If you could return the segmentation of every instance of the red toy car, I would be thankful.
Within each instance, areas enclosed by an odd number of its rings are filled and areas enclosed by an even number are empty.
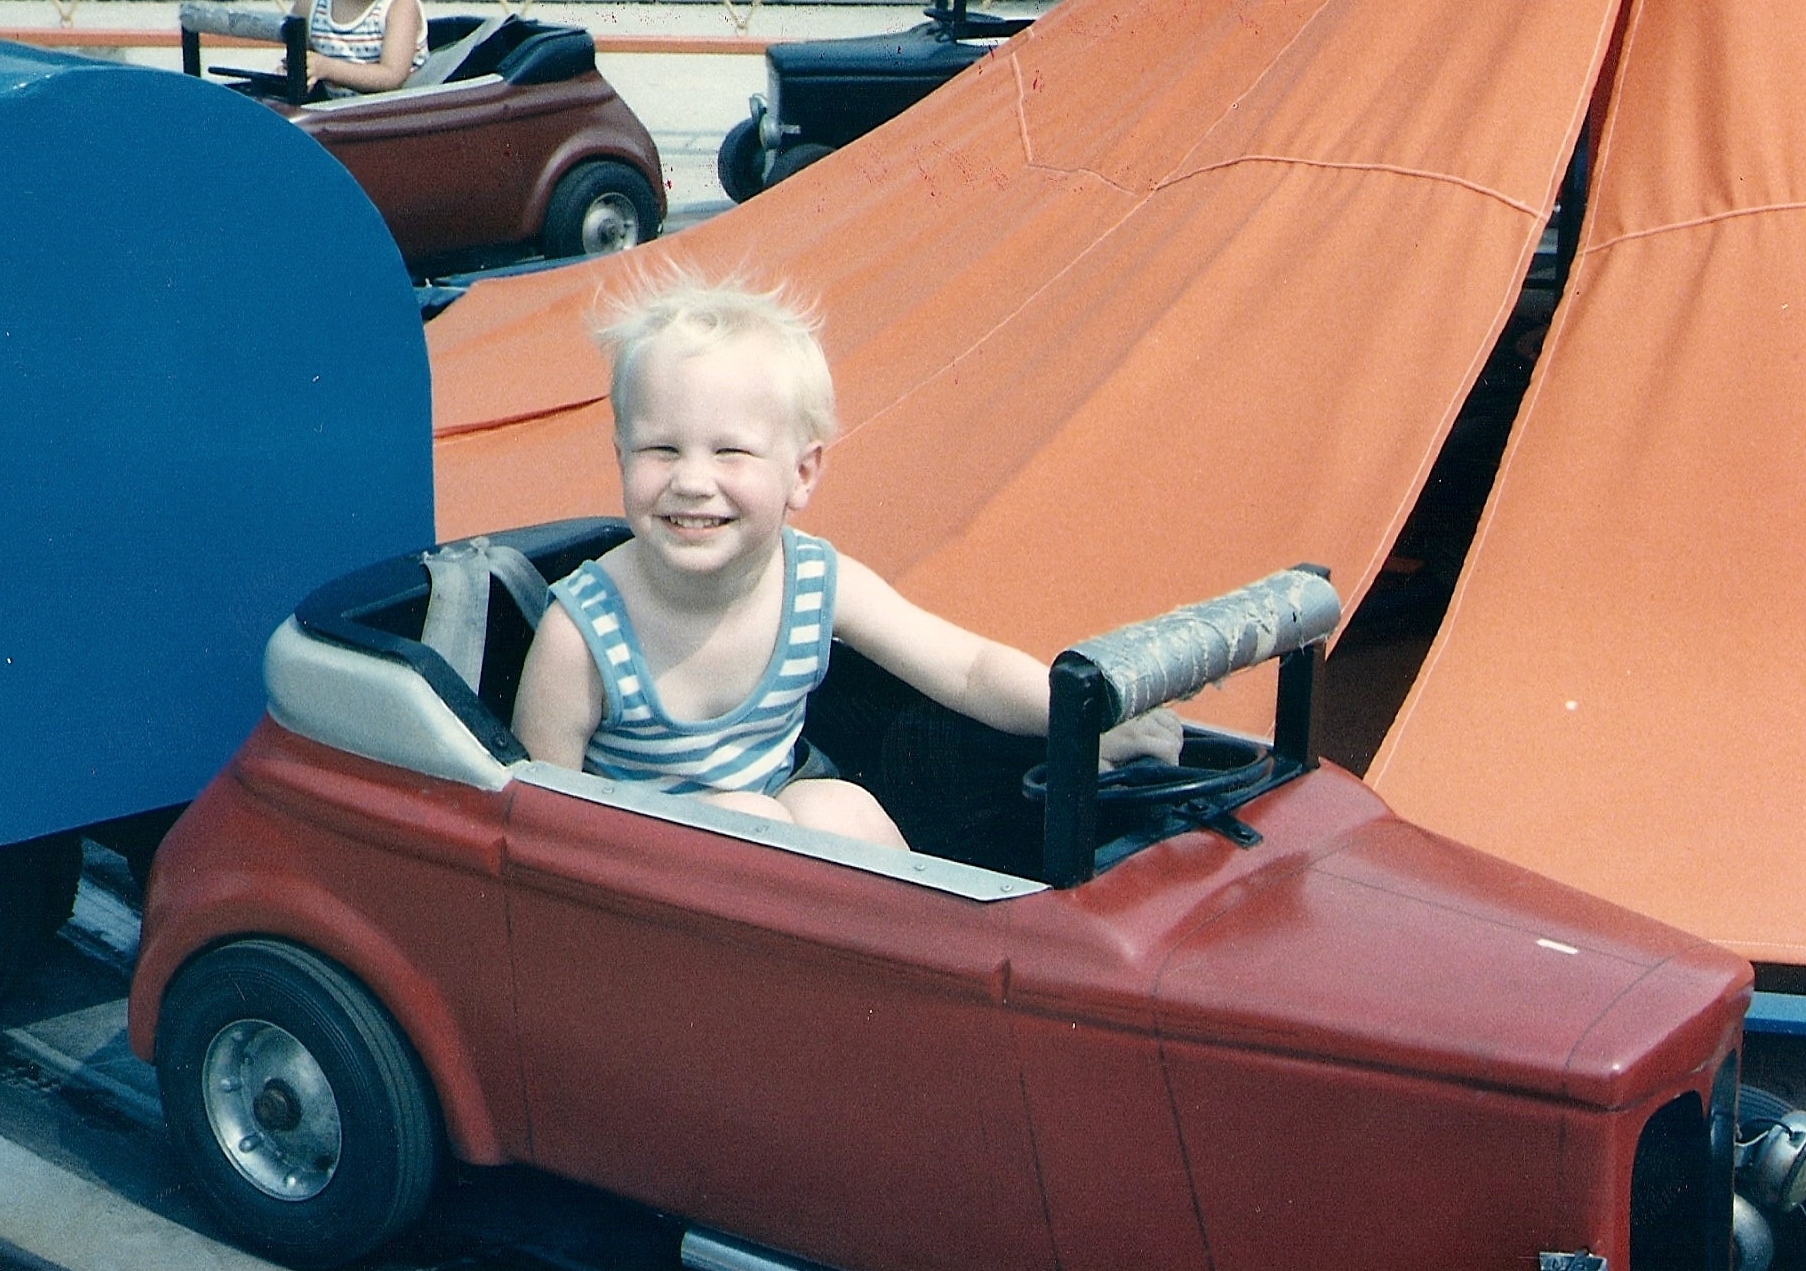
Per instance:
[[[1051,740],[1008,738],[939,708],[845,649],[810,705],[808,736],[886,802],[917,850],[895,852],[531,762],[505,725],[548,578],[622,540],[621,522],[559,522],[380,564],[320,589],[269,643],[269,715],[167,838],[153,865],[129,1021],[134,1051],[156,1063],[175,1146],[225,1223],[265,1254],[304,1266],[350,1260],[406,1225],[429,1196],[442,1143],[471,1163],[526,1162],[688,1219],[687,1261],[718,1266],[721,1249],[842,1268],[1497,1268],[1728,1268],[1737,1054],[1750,968],[1717,948],[1401,822],[1365,787],[1312,755],[1311,678],[1338,608],[1328,583],[1304,570],[1078,647],[1056,663]],[[1277,653],[1283,655],[1275,742],[1196,731],[1180,768],[1096,776],[1097,733],[1109,723]]]
[[[301,77],[211,67],[285,114],[348,168],[383,216],[408,265],[416,274],[469,265],[495,264],[535,253],[557,257],[620,251],[657,237],[667,208],[659,153],[648,131],[596,68],[593,37],[583,28],[551,25],[511,15],[484,20],[470,15],[429,20],[429,59],[399,90],[303,101],[306,85]],[[290,67],[304,66],[305,20],[224,5],[192,3],[181,6],[185,70],[201,74],[200,35],[203,31],[242,35],[285,43]]]

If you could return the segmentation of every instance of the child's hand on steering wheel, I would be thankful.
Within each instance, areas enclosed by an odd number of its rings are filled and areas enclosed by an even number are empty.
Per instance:
[[[1102,771],[1136,758],[1150,757],[1169,765],[1178,764],[1183,740],[1183,726],[1178,716],[1169,709],[1161,707],[1123,722],[1099,736],[1099,766]]]

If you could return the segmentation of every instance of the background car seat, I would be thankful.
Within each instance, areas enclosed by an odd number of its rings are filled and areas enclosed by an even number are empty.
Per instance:
[[[472,53],[509,21],[519,21],[512,14],[500,14],[484,20],[466,34],[441,47],[434,49],[420,68],[411,73],[402,86],[408,88],[437,85],[451,81]]]
[[[557,82],[569,79],[595,66],[595,47],[593,38],[586,29],[572,27],[543,27],[531,34],[501,60],[495,69],[510,83],[521,85]]]

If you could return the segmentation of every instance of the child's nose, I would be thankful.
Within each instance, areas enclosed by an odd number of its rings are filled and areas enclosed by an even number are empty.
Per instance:
[[[681,492],[698,492],[705,493],[712,489],[712,479],[711,466],[706,456],[679,454],[673,466],[671,476],[672,489]]]

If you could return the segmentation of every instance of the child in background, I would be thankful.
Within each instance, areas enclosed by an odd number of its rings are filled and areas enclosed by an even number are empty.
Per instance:
[[[321,82],[356,92],[379,92],[399,88],[427,58],[427,22],[420,0],[297,0],[291,13],[309,18],[308,84]]]
[[[625,515],[634,537],[558,582],[525,663],[513,726],[531,757],[877,843],[906,847],[897,827],[869,791],[840,779],[820,754],[797,756],[807,696],[825,674],[833,636],[936,701],[1008,733],[1046,735],[1049,698],[1047,667],[1028,654],[971,633],[910,603],[868,568],[785,524],[790,513],[804,509],[822,473],[824,451],[835,430],[831,378],[811,321],[776,295],[684,282],[644,300],[597,337],[614,355],[612,394]],[[1106,763],[1148,754],[1176,763],[1181,737],[1179,720],[1164,709],[1120,725],[1102,738]]]

